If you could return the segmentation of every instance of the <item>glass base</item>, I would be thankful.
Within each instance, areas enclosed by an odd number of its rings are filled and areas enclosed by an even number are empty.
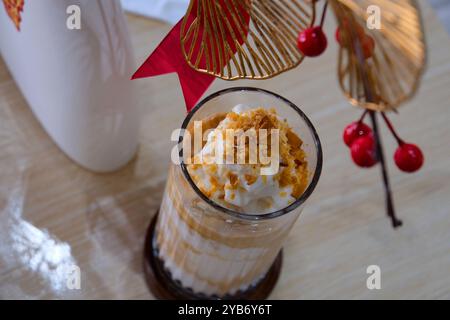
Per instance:
[[[155,297],[159,299],[170,300],[216,300],[220,299],[229,300],[260,300],[265,299],[270,295],[278,280],[282,265],[282,250],[278,255],[264,278],[257,284],[251,287],[245,291],[241,291],[233,295],[227,295],[222,297],[216,296],[209,296],[193,292],[191,289],[183,287],[179,281],[172,279],[169,271],[164,268],[163,262],[158,256],[158,250],[155,244],[155,240],[154,236],[158,212],[154,216],[150,224],[145,238],[144,251],[144,272],[147,284],[150,290]]]

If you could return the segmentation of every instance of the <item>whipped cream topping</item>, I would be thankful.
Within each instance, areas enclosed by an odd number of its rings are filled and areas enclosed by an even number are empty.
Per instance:
[[[261,108],[253,108],[243,105],[237,105],[218,124],[216,128],[208,133],[206,142],[200,152],[194,156],[194,164],[188,165],[188,171],[196,185],[205,195],[218,204],[231,209],[249,214],[260,214],[272,212],[285,208],[291,204],[303,193],[307,183],[307,166],[305,154],[301,148],[302,141],[295,135],[286,122],[278,118],[275,111]],[[261,168],[267,166],[260,163],[247,164],[227,163],[219,164],[215,161],[217,151],[222,152],[231,149],[225,138],[218,138],[221,132],[225,135],[226,129],[242,129],[242,134],[250,129],[259,129],[257,128],[279,129],[279,158],[277,158],[279,170],[271,175],[261,175]],[[230,147],[235,149],[236,145]]]

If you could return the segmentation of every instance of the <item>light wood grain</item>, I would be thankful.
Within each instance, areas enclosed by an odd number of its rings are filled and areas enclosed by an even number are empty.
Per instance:
[[[321,181],[291,233],[285,246],[285,257],[282,276],[271,297],[276,299],[361,298],[375,299],[386,298],[450,298],[450,125],[450,82],[449,37],[425,1],[421,1],[429,47],[429,66],[416,99],[401,108],[399,116],[392,115],[393,122],[403,137],[422,146],[426,156],[425,166],[419,173],[412,175],[400,173],[393,165],[391,158],[395,145],[387,130],[383,130],[397,211],[405,226],[394,231],[385,215],[379,168],[364,171],[352,165],[348,150],[341,141],[341,132],[345,125],[358,117],[360,112],[346,102],[339,90],[336,78],[337,49],[333,40],[334,22],[331,17],[326,24],[331,46],[321,58],[307,60],[298,68],[274,79],[261,82],[242,81],[236,84],[217,80],[207,93],[233,85],[248,85],[262,87],[279,93],[300,106],[310,117],[317,128],[323,144],[325,161]],[[144,282],[141,257],[145,230],[160,201],[166,177],[172,143],[169,138],[172,130],[180,126],[184,116],[184,106],[178,80],[175,74],[138,81],[142,125],[139,152],[130,164],[116,173],[99,175],[81,169],[58,150],[35,119],[1,60],[0,70],[0,298],[129,298],[145,299],[152,298]],[[168,25],[130,15],[130,27],[139,62],[143,61],[170,29]],[[71,291],[66,288],[61,266],[73,264],[80,266],[82,278],[81,291]],[[371,291],[366,288],[366,267],[372,264],[380,265],[382,273],[382,289]]]

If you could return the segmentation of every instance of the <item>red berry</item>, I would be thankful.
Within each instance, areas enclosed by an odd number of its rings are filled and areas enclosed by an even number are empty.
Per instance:
[[[346,20],[340,25],[342,26],[337,27],[335,35],[336,40],[341,46],[345,45],[346,41],[345,37],[347,36],[347,30],[349,30],[349,24],[347,20]],[[362,27],[358,24],[356,24],[356,35],[362,40],[366,34],[365,33],[364,28]]]
[[[366,36],[362,39],[362,43],[361,43],[363,50],[364,58],[367,59],[371,57],[372,57],[375,47],[375,42],[373,38],[369,35],[364,35]]]
[[[308,28],[303,31],[299,33],[297,45],[299,49],[305,56],[312,57],[318,56],[326,50],[327,46],[327,38],[325,34],[320,26],[315,26],[317,27]]]
[[[368,134],[372,133],[372,129],[364,123],[359,121],[355,121],[357,122],[353,122],[347,126],[344,130],[343,137],[343,139],[345,143],[350,148],[352,144],[357,138],[368,135]]]
[[[363,28],[362,27],[358,25],[357,30],[357,34],[361,43],[362,48],[363,50],[363,54],[365,59],[368,59],[373,56],[373,54],[375,47],[375,42],[373,38],[369,35],[365,33]],[[344,38],[346,37],[348,33],[345,28],[341,30],[341,29],[342,28],[338,27],[335,34],[336,40],[341,46],[346,45],[346,41],[348,41]]]
[[[341,41],[341,32],[339,27],[337,27],[335,34],[335,38],[338,43],[338,44],[342,46],[344,44]]]
[[[420,169],[424,162],[424,157],[422,152],[420,148],[416,145],[407,143],[402,143],[397,149],[394,155],[394,160],[396,164],[399,169],[405,172],[410,172],[408,173],[414,172]]]
[[[357,165],[361,167],[368,168],[373,166],[377,163],[377,159],[375,147],[375,142],[372,134],[358,138],[354,141],[351,147],[351,155],[353,160]]]

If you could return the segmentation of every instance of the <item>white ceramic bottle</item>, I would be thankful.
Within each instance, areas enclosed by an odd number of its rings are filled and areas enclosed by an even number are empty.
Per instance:
[[[25,0],[19,30],[8,15],[4,6],[0,6],[0,52],[11,73],[37,118],[50,136],[67,155],[80,165],[94,171],[106,172],[115,170],[127,163],[136,152],[138,141],[138,112],[133,93],[134,83],[129,80],[135,69],[135,63],[126,22],[119,0],[43,0],[37,1]],[[80,7],[81,30],[67,28],[67,20],[71,14],[66,11],[71,4]]]

